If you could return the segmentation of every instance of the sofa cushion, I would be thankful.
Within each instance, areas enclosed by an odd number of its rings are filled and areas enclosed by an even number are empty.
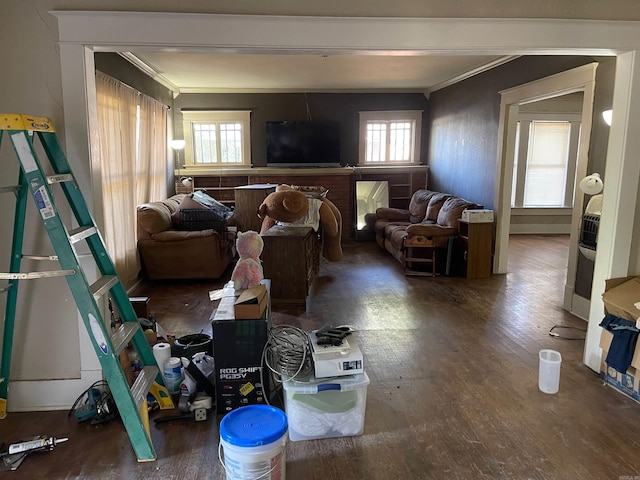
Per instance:
[[[395,250],[401,250],[403,245],[403,241],[406,236],[406,229],[409,224],[390,223],[385,228],[385,237]]]
[[[439,212],[437,220],[437,224],[446,227],[458,227],[458,221],[461,217],[463,211],[469,208],[475,207],[475,205],[463,199],[456,197],[449,197],[444,202]]]
[[[206,237],[210,237],[217,233],[212,229],[205,229],[207,230],[192,231],[188,231],[168,230],[154,234],[152,237],[153,240],[159,242],[172,242],[194,238]]]
[[[425,216],[426,210],[430,200],[437,193],[426,189],[422,189],[415,191],[411,198],[409,206],[409,211],[410,215],[409,219],[411,223],[417,223],[421,221]]]
[[[444,203],[452,195],[444,193],[437,193],[430,197],[428,206],[427,206],[424,218],[420,219],[428,222],[435,222],[439,223],[439,214],[440,210]]]
[[[145,232],[151,235],[173,228],[170,208],[162,202],[151,202],[153,203],[142,204],[137,207],[137,221],[140,228]]]

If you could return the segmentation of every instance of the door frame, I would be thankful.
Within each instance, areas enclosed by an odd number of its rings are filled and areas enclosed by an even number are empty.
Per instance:
[[[511,197],[516,138],[516,129],[519,106],[530,103],[576,92],[583,92],[581,120],[582,125],[576,165],[576,179],[584,178],[587,174],[589,146],[591,133],[596,70],[598,64],[595,62],[499,92],[501,96],[497,165],[496,174],[496,190],[494,200],[496,207],[496,235],[494,265],[493,273],[502,274],[508,272],[508,249],[511,215]],[[578,245],[581,218],[584,206],[584,195],[576,193],[572,211],[568,265],[563,298],[563,308],[588,321],[590,301],[575,294],[575,279],[579,252]]]

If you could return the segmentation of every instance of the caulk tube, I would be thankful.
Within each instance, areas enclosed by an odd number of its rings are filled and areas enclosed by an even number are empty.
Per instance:
[[[22,442],[10,445],[8,453],[13,454],[36,450],[53,449],[56,444],[64,442],[68,440],[68,438],[63,438],[57,439],[53,437],[43,438],[37,440]]]

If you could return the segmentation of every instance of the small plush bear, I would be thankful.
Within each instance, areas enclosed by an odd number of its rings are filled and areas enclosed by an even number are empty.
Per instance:
[[[263,240],[259,233],[252,231],[238,232],[236,243],[236,248],[239,255],[239,259],[236,264],[232,273],[231,279],[234,283],[234,288],[237,290],[250,288],[259,285],[263,277],[263,268],[260,258],[264,245]]]

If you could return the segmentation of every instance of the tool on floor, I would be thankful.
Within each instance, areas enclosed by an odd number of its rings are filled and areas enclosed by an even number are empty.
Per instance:
[[[9,445],[8,452],[10,455],[27,452],[31,452],[49,450],[53,450],[57,444],[65,442],[69,440],[68,438],[42,437],[39,439],[30,441],[20,442]]]
[[[6,133],[18,158],[20,166],[17,185],[0,188],[0,193],[13,193],[16,198],[11,259],[9,263],[9,273],[0,273],[0,279],[9,280],[8,287],[0,290],[7,293],[0,375],[5,381],[0,383],[0,418],[6,417],[7,393],[19,281],[64,276],[68,284],[103,370],[103,374],[115,401],[138,461],[151,461],[156,459],[149,430],[147,395],[154,381],[163,386],[162,376],[126,291],[120,280],[98,229],[95,224],[55,133],[51,119],[20,114],[0,114],[0,139]],[[27,255],[22,252],[25,226],[27,193],[31,194],[56,255]],[[119,354],[131,343],[141,360],[144,367],[130,388],[119,361]],[[111,336],[103,314],[105,295],[110,295],[122,319],[122,323]],[[19,270],[23,258],[58,262],[59,270],[23,273]],[[52,192],[59,185],[76,222],[71,226],[66,226],[58,212]],[[53,170],[54,175],[45,175],[35,147],[37,136],[49,162],[46,171]],[[93,284],[87,279],[96,275],[100,277]],[[84,257],[93,257],[93,262],[87,261]],[[82,255],[78,251],[91,252]]]

